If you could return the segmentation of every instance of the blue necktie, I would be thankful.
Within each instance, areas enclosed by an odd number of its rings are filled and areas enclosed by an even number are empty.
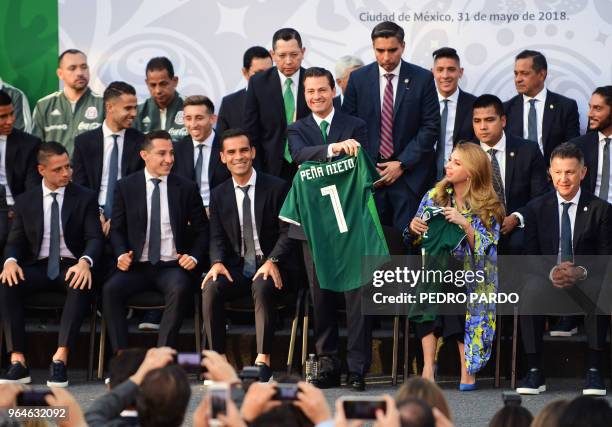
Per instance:
[[[530,106],[528,114],[528,134],[527,139],[535,142],[539,144],[538,140],[537,123],[537,117],[535,105],[536,99],[529,99]]]
[[[161,226],[160,203],[160,193],[159,184],[161,180],[157,178],[152,178],[151,181],[154,185],[151,201],[150,226],[149,238],[148,259],[151,264],[156,264],[160,261],[161,243]]]
[[[438,142],[436,154],[437,180],[439,181],[444,175],[445,148],[446,140],[446,131],[448,116],[448,99],[443,99],[444,105],[441,115],[441,121],[440,136]]]
[[[57,192],[53,192],[49,194],[53,197],[53,201],[51,207],[50,234],[50,243],[48,260],[47,271],[47,275],[50,280],[54,280],[59,276],[60,264],[60,220],[59,205],[57,199]]]
[[[573,261],[572,234],[571,223],[569,215],[569,208],[574,203],[570,202],[562,202],[563,208],[561,223],[561,261]]]
[[[118,140],[119,135],[114,134],[110,136],[112,136],[113,140],[113,146],[110,159],[109,167],[109,171],[105,203],[104,208],[104,215],[107,220],[111,218],[112,212],[112,206],[114,193],[114,189],[118,178],[118,159],[119,155]]]
[[[195,178],[198,188],[201,188],[201,184],[202,178],[201,179],[203,164],[203,149],[205,145],[203,143],[199,144],[195,147],[199,150],[195,166]]]
[[[256,271],[256,258],[253,229],[252,226],[251,201],[248,192],[250,186],[248,185],[243,187],[239,187],[244,194],[244,197],[242,205],[243,231],[244,253],[244,259],[243,274],[247,277],[252,277]]]

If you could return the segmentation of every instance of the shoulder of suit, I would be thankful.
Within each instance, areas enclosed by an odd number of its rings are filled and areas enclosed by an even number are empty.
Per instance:
[[[288,184],[287,181],[276,176],[261,172],[257,172],[257,179],[256,186],[258,182],[263,183],[266,187],[270,187],[274,188],[275,187],[282,188]]]
[[[355,127],[363,126],[367,126],[367,124],[364,120],[360,118],[346,113],[340,110],[336,109],[334,112],[334,119],[338,118],[352,125]]]
[[[517,94],[508,100],[503,103],[504,107],[505,111],[506,110],[518,101],[519,103],[522,96],[523,95]]]
[[[176,173],[170,173],[168,177],[168,183],[172,183],[178,185],[182,187],[193,187],[197,189],[197,185],[196,184],[193,180],[189,179],[186,178]]]
[[[11,134],[7,138],[7,142],[8,140],[17,139],[19,142],[19,144],[28,144],[37,145],[43,142],[36,136],[16,128],[13,128]],[[20,145],[21,148],[24,145]]]
[[[137,129],[133,128],[128,128],[127,127],[125,135],[127,139],[129,134],[131,138],[139,140],[144,140],[145,134]],[[100,129],[101,129],[101,127],[100,127],[95,130]]]
[[[222,100],[221,104],[228,103],[232,103],[240,100],[240,98],[246,94],[246,88],[245,90],[244,88],[229,94],[223,97]]]
[[[80,134],[75,137],[75,145],[78,143],[82,143],[88,141],[89,141],[94,137],[98,136],[98,135],[102,136],[103,135],[102,126],[100,126],[92,130],[89,130]]]
[[[402,65],[405,65],[407,71],[410,73],[411,77],[428,77],[432,76],[432,75],[431,71],[425,68],[415,64],[406,61],[402,61]],[[400,69],[400,75],[401,73],[401,67]]]
[[[556,190],[551,190],[547,192],[534,198],[528,202],[527,206],[531,208],[536,212],[540,211],[538,208],[545,204],[550,202],[552,200],[556,200]]]
[[[568,104],[577,104],[575,100],[572,98],[570,98],[561,94],[548,90],[547,94],[547,98],[551,98],[550,99],[546,99],[550,102],[560,102]]]
[[[81,197],[90,197],[88,198],[96,197],[96,192],[90,189],[75,183],[71,182],[67,188],[66,186],[66,190],[75,194],[76,194]]]
[[[459,89],[459,95],[460,99],[464,99],[472,103],[478,98],[473,94],[469,92]]]

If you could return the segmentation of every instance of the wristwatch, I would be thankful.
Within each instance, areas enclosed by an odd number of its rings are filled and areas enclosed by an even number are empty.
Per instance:
[[[271,256],[266,259],[275,264],[279,263],[279,259],[278,258],[274,256]]]

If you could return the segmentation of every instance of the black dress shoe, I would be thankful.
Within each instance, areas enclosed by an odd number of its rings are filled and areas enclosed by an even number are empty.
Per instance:
[[[324,389],[338,387],[340,386],[340,371],[324,371],[319,373],[318,378],[314,384],[320,389]]]
[[[364,391],[365,389],[365,383],[364,376],[356,373],[349,373],[347,379],[347,383],[353,390],[358,391]]]

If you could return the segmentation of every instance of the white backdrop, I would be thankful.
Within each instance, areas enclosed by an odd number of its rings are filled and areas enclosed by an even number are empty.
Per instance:
[[[206,94],[218,105],[223,96],[246,85],[240,73],[243,51],[254,44],[270,48],[273,31],[282,27],[294,27],[301,33],[306,51],[304,66],[323,66],[333,71],[336,59],[347,54],[357,55],[367,62],[374,61],[369,32],[376,23],[390,17],[401,25],[407,34],[404,59],[430,69],[432,51],[439,47],[450,46],[458,49],[465,72],[460,86],[474,94],[493,93],[505,100],[514,95],[513,74],[513,58],[521,50],[527,48],[543,51],[549,62],[548,88],[577,100],[581,114],[581,128],[585,128],[588,98],[595,87],[612,83],[612,0],[432,0],[381,1],[371,0],[59,0],[60,49],[77,48],[87,52],[92,73],[92,87],[101,94],[106,84],[114,80],[124,80],[136,86],[140,100],[149,96],[144,81],[145,66],[150,57],[164,55],[170,58],[179,77],[179,90],[183,95]]]

